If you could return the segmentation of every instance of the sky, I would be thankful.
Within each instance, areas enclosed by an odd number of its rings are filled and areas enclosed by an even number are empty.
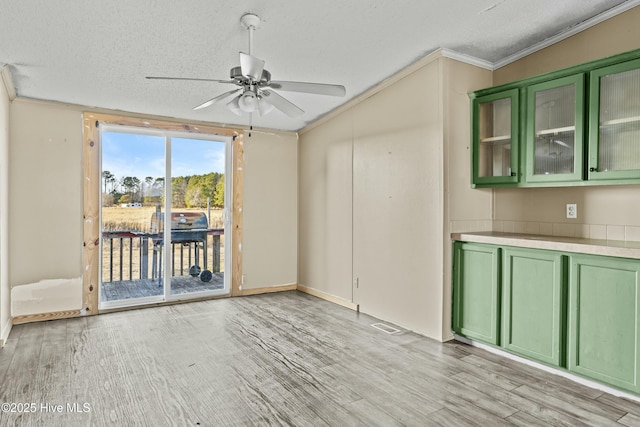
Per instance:
[[[149,176],[156,178],[164,176],[165,168],[165,157],[164,137],[114,132],[103,132],[101,137],[102,143],[102,171],[110,171],[118,180],[129,175],[137,177],[142,181]],[[177,138],[172,138],[172,176],[202,175],[213,172],[224,173],[225,165],[225,142]]]

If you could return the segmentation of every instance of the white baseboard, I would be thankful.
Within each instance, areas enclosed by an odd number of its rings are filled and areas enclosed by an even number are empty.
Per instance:
[[[359,312],[359,305],[355,303],[351,302],[339,297],[329,294],[319,290],[301,285],[297,284],[297,290],[317,297],[328,301]]]
[[[4,347],[11,331],[13,324],[13,322],[11,318],[10,318],[7,324],[0,332],[0,348]]]

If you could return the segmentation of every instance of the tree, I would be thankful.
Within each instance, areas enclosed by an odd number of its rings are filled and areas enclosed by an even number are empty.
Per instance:
[[[124,188],[126,193],[131,196],[132,201],[134,198],[134,194],[139,191],[141,182],[139,178],[135,177],[124,177],[121,182],[121,183]]]
[[[102,195],[102,206],[104,207],[108,207],[113,206],[114,202],[114,194],[104,193]]]
[[[104,193],[107,193],[107,184],[109,183],[113,184],[114,181],[115,183],[115,175],[114,175],[109,171],[104,171],[102,172],[102,176],[104,184]]]
[[[217,207],[224,207],[225,197],[225,176],[222,174],[216,185],[213,200],[213,205]]]
[[[171,182],[172,196],[172,207],[183,208],[186,206],[185,200],[185,196],[186,190],[190,177],[174,177]]]
[[[206,197],[203,197],[202,190],[201,192],[201,187],[197,186],[189,186],[188,184],[185,194],[185,203],[188,208],[199,207],[204,207],[206,204]]]
[[[144,189],[142,192],[143,197],[146,196],[151,195],[153,182],[154,182],[154,178],[150,176],[146,176],[144,182]]]
[[[130,203],[132,202],[132,198],[130,194],[126,194],[121,196],[118,202],[121,203]]]

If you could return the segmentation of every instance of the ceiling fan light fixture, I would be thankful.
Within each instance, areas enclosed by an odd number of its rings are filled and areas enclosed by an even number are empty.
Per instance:
[[[250,113],[257,111],[258,107],[258,98],[254,92],[250,91],[246,91],[238,100],[238,104],[240,109],[245,112]]]
[[[227,102],[227,107],[234,113],[239,116],[243,116],[243,110],[240,108],[239,103],[239,99],[240,99],[242,95],[239,95],[235,97],[228,103]]]
[[[258,103],[258,111],[261,117],[267,114],[273,110],[274,106],[270,103],[263,98],[265,97],[260,97]]]

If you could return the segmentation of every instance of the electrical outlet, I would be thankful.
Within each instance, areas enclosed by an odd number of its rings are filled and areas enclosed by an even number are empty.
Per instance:
[[[566,207],[566,217],[570,219],[576,219],[577,217],[577,204],[567,204]]]

